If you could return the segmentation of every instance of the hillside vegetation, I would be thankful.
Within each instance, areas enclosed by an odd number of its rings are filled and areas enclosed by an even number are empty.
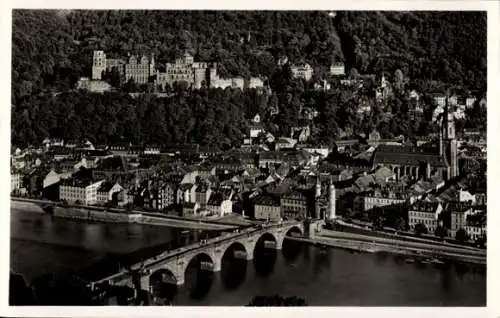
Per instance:
[[[273,132],[288,135],[290,127],[298,123],[297,111],[304,106],[316,107],[321,112],[313,133],[320,141],[329,143],[343,131],[356,132],[378,128],[386,131],[383,135],[426,133],[428,129],[410,121],[402,95],[393,103],[392,112],[398,118],[390,123],[382,122],[379,110],[361,122],[355,119],[356,102],[349,92],[311,93],[307,86],[289,79],[276,65],[277,57],[286,55],[292,63],[307,62],[315,68],[315,79],[321,76],[332,62],[342,62],[361,73],[380,74],[383,70],[391,80],[396,70],[400,69],[414,87],[427,94],[442,86],[485,92],[486,83],[486,14],[479,12],[335,12],[304,12],[282,11],[278,12],[168,11],[72,11],[15,10],[13,14],[12,89],[13,142],[19,145],[34,144],[49,136],[71,138],[89,137],[104,142],[129,134],[133,140],[155,142],[163,140],[207,143],[238,140],[244,133],[246,122],[256,111],[276,107],[281,111],[269,124]],[[92,51],[98,49],[105,50],[109,56],[123,56],[127,53],[154,53],[158,62],[172,61],[178,54],[188,51],[199,61],[219,62],[219,73],[223,76],[263,76],[269,78],[274,94],[258,98],[253,92],[185,92],[167,101],[142,99],[134,100],[124,96],[86,96],[80,93],[67,93],[52,97],[52,92],[65,92],[73,88],[78,77],[90,75]],[[233,117],[219,116],[219,111],[232,110]],[[176,116],[193,114],[178,122]],[[199,112],[207,112],[208,116],[196,117]],[[151,109],[158,104],[165,105],[160,109]]]

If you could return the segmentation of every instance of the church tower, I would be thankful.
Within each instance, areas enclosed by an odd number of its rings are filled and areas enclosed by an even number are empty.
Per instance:
[[[455,129],[454,116],[449,107],[449,101],[447,96],[444,110],[440,138],[440,154],[445,156],[450,167],[449,177],[452,178],[458,176],[457,144]]]

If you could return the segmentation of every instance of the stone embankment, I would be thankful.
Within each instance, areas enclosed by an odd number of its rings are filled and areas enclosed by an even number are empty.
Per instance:
[[[235,226],[224,224],[215,224],[188,219],[178,218],[171,218],[152,215],[151,213],[142,213],[135,211],[130,213],[114,211],[112,212],[101,209],[89,207],[71,207],[53,206],[50,202],[46,203],[42,201],[38,202],[34,200],[11,200],[11,211],[17,210],[38,213],[45,213],[44,206],[52,206],[51,214],[56,217],[78,220],[117,223],[132,223],[192,229],[211,230],[229,230],[237,228]]]
[[[445,259],[470,263],[481,264],[486,264],[486,258],[485,251],[480,250],[476,251],[472,251],[467,249],[459,249],[433,245],[429,244],[417,246],[413,244],[407,244],[408,242],[393,240],[378,240],[375,238],[369,241],[354,237],[333,237],[333,235],[324,236],[319,233],[312,238],[305,238],[289,237],[288,239],[304,242],[312,244],[340,248],[355,251],[373,253],[382,252],[405,255],[412,257],[421,257]],[[334,231],[329,231],[330,233]]]

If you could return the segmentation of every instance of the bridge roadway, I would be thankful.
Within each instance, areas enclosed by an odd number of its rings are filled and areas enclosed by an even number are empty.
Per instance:
[[[131,266],[131,270],[123,270],[115,274],[91,283],[91,289],[100,284],[108,284],[116,286],[127,286],[136,289],[150,290],[150,275],[157,273],[162,275],[166,274],[168,281],[179,285],[184,284],[186,268],[196,257],[203,269],[207,269],[207,264],[211,264],[211,271],[220,271],[223,257],[227,251],[232,251],[235,257],[243,257],[248,260],[252,259],[258,241],[263,241],[264,248],[270,248],[281,249],[285,237],[292,232],[302,235],[306,232],[302,223],[295,221],[276,223],[241,230],[237,230],[232,233],[226,233],[220,236],[173,250],[164,252],[156,256]]]

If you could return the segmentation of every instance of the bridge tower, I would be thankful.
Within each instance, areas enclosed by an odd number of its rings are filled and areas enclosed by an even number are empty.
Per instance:
[[[328,195],[329,200],[328,201],[328,216],[324,216],[327,218],[332,220],[335,219],[336,215],[336,190],[332,180],[330,176],[329,188]]]
[[[317,198],[321,196],[321,186],[320,177],[318,176],[317,175],[316,180],[315,193],[315,197]]]

